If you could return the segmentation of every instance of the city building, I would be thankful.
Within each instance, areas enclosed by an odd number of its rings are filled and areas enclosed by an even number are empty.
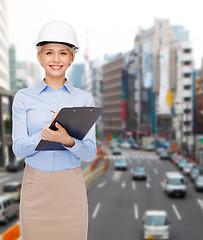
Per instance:
[[[1,15],[0,28],[0,54],[1,58],[0,65],[0,87],[4,88],[4,89],[8,90],[10,89],[9,78],[9,71],[8,52],[8,38],[7,19],[7,1],[5,0],[1,0],[0,3],[0,11]]]
[[[71,82],[73,86],[81,89],[84,89],[84,72],[85,68],[84,63],[74,63],[71,67],[71,68],[68,78]]]
[[[9,78],[9,53],[8,39],[7,16],[7,0],[0,0],[0,14],[1,18],[0,25],[0,168],[3,169],[8,162],[14,160],[14,155],[12,151],[12,140],[11,136],[12,126],[12,113],[11,106],[12,108],[13,94],[9,91],[10,87]]]
[[[126,109],[126,137],[128,138],[132,138],[136,139],[137,125],[138,106],[137,102],[138,94],[137,67],[137,59],[138,61],[137,54],[137,53],[134,49],[130,51],[126,53],[125,53],[124,57],[125,57],[124,63],[126,71],[127,76],[126,77],[125,92],[126,90],[126,105],[125,103]]]
[[[10,75],[9,73],[10,79],[10,90],[13,92],[15,92],[17,88],[16,73],[16,50],[14,45],[12,45],[14,44],[10,45],[9,50],[9,71]]]
[[[160,87],[160,61],[164,57],[160,57],[160,53],[161,49],[167,48],[165,55],[173,55],[173,47],[172,45],[175,40],[175,34],[170,30],[169,20],[161,20],[155,19],[154,26],[147,30],[138,29],[139,30],[135,38],[135,49],[137,49],[138,57],[138,66],[137,64],[138,72],[137,85],[139,94],[137,98],[138,110],[138,114],[137,123],[138,127],[137,136],[139,138],[144,135],[151,135],[156,133],[162,135],[170,132],[172,128],[172,117],[168,109],[168,106],[165,110],[164,108],[160,109],[160,97],[161,97],[171,88],[175,88],[174,85],[175,80],[173,74],[169,77],[167,77],[167,88],[169,89],[164,89],[164,92],[159,97],[161,88]],[[171,60],[170,71],[175,68],[174,65],[175,63]]]
[[[124,55],[120,54],[112,60],[103,65],[103,104],[104,112],[103,116],[104,122],[104,129],[105,135],[115,135],[117,136],[124,135],[126,130],[126,88],[125,90],[126,82],[126,78],[127,76],[126,71],[124,68]]]
[[[34,63],[23,61],[17,61],[16,64],[16,78],[17,82],[16,84],[17,90],[27,87],[36,86],[42,80],[40,74],[40,66],[38,63]]]
[[[154,26],[146,30],[139,29],[139,30],[135,38],[135,49],[138,55],[137,72],[138,73],[136,86],[139,94],[136,99],[135,104],[137,111],[137,138],[141,138],[144,135],[151,135],[165,137],[177,140],[181,146],[182,142],[188,145],[192,145],[193,105],[193,80],[192,75],[193,71],[192,46],[189,40],[189,33],[181,26],[170,26],[169,20],[165,19],[155,19]]]
[[[179,144],[181,146],[181,150],[190,151],[192,150],[194,142],[193,133],[193,124],[194,96],[194,87],[193,74],[194,70],[193,61],[193,53],[192,44],[189,42],[178,42],[177,45],[177,63],[176,61],[177,67],[177,81],[175,95],[174,99],[175,115],[173,126],[174,124],[176,131],[176,140]],[[179,122],[179,124],[176,123]]]

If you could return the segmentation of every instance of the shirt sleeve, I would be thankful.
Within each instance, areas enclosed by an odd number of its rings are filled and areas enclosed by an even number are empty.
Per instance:
[[[86,135],[83,140],[80,140],[73,138],[75,142],[75,144],[72,148],[68,147],[64,146],[64,147],[77,157],[86,162],[89,161],[91,161],[96,155],[96,146],[95,127],[95,123]],[[89,93],[89,97],[87,101],[85,106],[89,107],[93,107],[95,106],[93,97]]]
[[[12,134],[13,146],[12,146],[14,154],[18,157],[21,158],[29,156],[37,152],[34,150],[41,139],[41,131],[34,134],[30,136],[28,134],[26,119],[26,109],[23,98],[22,93],[19,91],[20,92],[16,93],[12,107]]]

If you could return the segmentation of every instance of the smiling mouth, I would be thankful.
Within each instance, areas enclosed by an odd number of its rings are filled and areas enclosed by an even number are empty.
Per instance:
[[[64,66],[58,65],[50,65],[51,69],[55,70],[59,70]]]

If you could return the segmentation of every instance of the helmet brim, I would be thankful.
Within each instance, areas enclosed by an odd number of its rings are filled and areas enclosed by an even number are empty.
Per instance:
[[[77,49],[79,48],[71,44],[64,42],[50,41],[41,41],[43,42],[39,42],[35,45],[38,47],[39,46],[43,46],[47,44],[52,43],[62,44],[67,46],[71,48],[74,48],[75,51],[79,50]]]

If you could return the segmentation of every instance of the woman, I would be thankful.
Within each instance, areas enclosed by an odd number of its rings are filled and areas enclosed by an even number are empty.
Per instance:
[[[59,123],[56,124],[58,131],[53,131],[48,127],[52,121],[56,116],[50,110],[57,112],[63,107],[69,107],[94,106],[94,101],[92,95],[82,90],[72,87],[65,77],[65,72],[73,62],[75,54],[79,47],[77,41],[76,35],[73,29],[68,23],[61,21],[51,21],[42,28],[39,34],[36,44],[38,51],[37,55],[39,61],[45,72],[45,77],[38,86],[19,90],[15,96],[13,104],[13,150],[16,156],[25,158],[26,165],[23,178],[20,206],[20,220],[22,236],[23,240],[87,240],[88,215],[86,190],[80,165],[80,158],[84,161],[90,161],[95,157],[96,151],[95,130],[94,125],[82,141],[71,137]],[[41,139],[63,143],[65,150],[47,151],[35,151],[35,149]]]

